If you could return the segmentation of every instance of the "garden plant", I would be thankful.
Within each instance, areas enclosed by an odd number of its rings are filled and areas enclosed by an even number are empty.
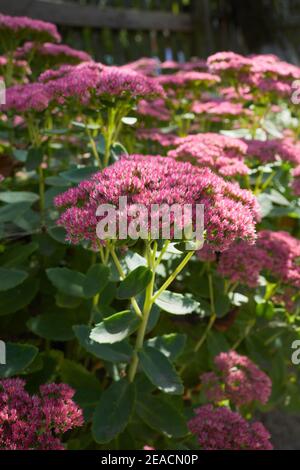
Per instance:
[[[277,409],[298,413],[300,408],[299,366],[292,356],[300,336],[300,201],[300,113],[298,98],[300,68],[272,55],[242,56],[232,52],[218,52],[206,60],[194,59],[184,63],[144,58],[124,66],[109,66],[95,62],[88,54],[63,45],[55,25],[27,18],[0,15],[0,72],[3,95],[0,124],[0,334],[0,449],[157,449],[208,450],[231,449],[272,450],[272,437],[261,421],[264,413]]]

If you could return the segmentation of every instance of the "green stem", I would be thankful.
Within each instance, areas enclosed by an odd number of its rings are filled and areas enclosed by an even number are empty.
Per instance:
[[[6,87],[12,86],[11,85],[13,80],[14,70],[14,56],[13,51],[8,51],[7,56],[7,64],[5,74],[5,81]]]
[[[160,296],[162,292],[164,292],[175,279],[177,276],[183,269],[189,261],[195,252],[196,251],[190,251],[184,258],[174,271],[165,282],[158,290],[154,295],[152,298],[152,303],[154,303],[156,299]]]
[[[41,225],[44,226],[45,224],[45,185],[44,174],[43,170],[42,165],[39,165],[38,169],[39,183],[39,203],[41,219]]]
[[[115,108],[111,108],[108,112],[108,122],[107,129],[105,137],[105,148],[104,161],[103,163],[104,167],[107,167],[109,162],[110,152],[111,146],[113,142],[113,137],[115,129],[115,118],[116,110]]]
[[[88,136],[92,151],[94,157],[97,162],[100,169],[102,169],[102,165],[100,155],[99,155],[95,141],[90,130],[87,126],[87,123],[85,128],[87,135]]]
[[[155,263],[155,267],[156,269],[161,262],[163,258],[163,257],[167,250],[170,244],[170,240],[166,240],[160,253]]]
[[[114,247],[110,247],[110,249],[109,251],[112,257],[117,269],[121,279],[124,279],[126,276],[123,270],[116,253]],[[142,313],[140,308],[134,296],[130,300],[133,308],[138,316],[141,317],[142,317]]]
[[[215,322],[216,320],[216,314],[213,314],[210,318],[210,319],[204,332],[200,339],[197,343],[194,349],[194,352],[198,352],[204,343]]]
[[[155,257],[156,253],[155,248],[152,254],[149,243],[147,245],[147,252],[148,266],[152,271],[152,278],[146,289],[145,301],[143,308],[142,321],[140,327],[139,327],[135,345],[132,359],[131,363],[129,367],[128,376],[129,382],[133,382],[137,371],[139,360],[138,353],[143,346],[145,336],[153,302],[152,299],[153,292],[155,279],[155,270],[153,271],[155,261]]]

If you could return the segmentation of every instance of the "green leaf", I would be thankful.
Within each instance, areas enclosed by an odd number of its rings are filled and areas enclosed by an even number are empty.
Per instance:
[[[186,335],[177,333],[172,333],[152,338],[145,342],[147,345],[154,348],[158,350],[166,356],[170,361],[174,361],[182,352],[185,346],[186,342]]]
[[[158,298],[155,302],[161,309],[169,313],[177,315],[183,315],[190,314],[196,311],[201,304],[189,296],[171,292],[172,291],[164,291]]]
[[[227,314],[229,312],[231,303],[229,298],[228,295],[224,294],[220,292],[216,295],[214,307],[215,305],[215,310],[217,317],[221,318]]]
[[[134,408],[135,398],[135,388],[133,384],[128,383],[126,379],[125,379],[115,382],[107,389],[103,393],[98,404],[93,418],[92,433],[94,438],[97,443],[102,444],[109,442],[113,439],[125,429],[129,421]]]
[[[126,149],[121,143],[117,142],[116,144],[115,142],[111,148],[111,152],[113,155],[115,161],[119,159],[120,156],[124,155],[128,155],[128,151]]]
[[[70,244],[66,239],[67,234],[66,230],[62,227],[56,226],[58,227],[54,227],[48,230],[48,234],[56,241],[60,243],[68,245]]]
[[[108,283],[110,274],[110,271],[108,267],[103,265],[95,264],[91,266],[86,275],[83,287],[84,294],[86,298],[91,298],[97,294],[101,293]]]
[[[269,197],[268,194],[264,193],[261,193],[257,198],[260,206],[261,216],[264,218],[268,216],[271,212],[273,208],[273,206],[272,202]]]
[[[98,343],[103,344],[111,344],[123,341],[123,340],[134,332],[140,324],[140,320],[132,310],[126,310],[112,315],[106,318],[100,323],[95,326],[91,331],[90,338]]]
[[[26,344],[6,343],[6,364],[4,365],[0,364],[0,377],[4,378],[13,376],[14,375],[26,372],[26,368],[33,362],[38,353],[38,349],[32,345]]]
[[[60,176],[66,180],[67,181],[69,181],[73,183],[79,183],[84,180],[87,179],[91,176],[98,171],[96,167],[92,166],[93,167],[87,167],[77,168],[60,173]]]
[[[94,405],[93,410],[99,399],[101,392],[100,383],[97,379],[94,374],[85,369],[82,365],[68,359],[64,359],[60,366],[60,372],[61,380],[69,385],[77,391],[74,397],[76,403],[85,408],[88,405]]]
[[[284,197],[281,193],[274,189],[271,189],[270,194],[268,194],[269,199],[274,203],[279,205],[281,206],[285,206],[289,207],[290,205],[289,201]]]
[[[147,265],[147,263],[146,259],[137,253],[136,252],[128,251],[125,256],[124,258],[124,262],[126,266],[129,271],[133,271],[138,267]]]
[[[120,342],[113,345],[100,344],[90,339],[90,335],[91,329],[86,325],[77,325],[73,326],[73,330],[77,339],[82,347],[91,354],[100,359],[110,362],[129,362],[132,355],[132,349],[130,345],[126,342]]]
[[[60,369],[60,373],[63,381],[75,388],[76,390],[81,389],[90,389],[95,391],[98,393],[98,397],[96,396],[94,397],[98,399],[101,391],[100,384],[95,375],[86,370],[82,365],[68,359],[64,359],[61,365]]]
[[[152,347],[146,346],[139,352],[140,363],[143,370],[146,375],[153,384],[166,393],[180,395],[183,393],[184,389],[180,378],[177,374],[171,363],[164,354]]]
[[[75,297],[84,297],[84,291],[85,275],[77,271],[71,270],[67,268],[50,268],[46,270],[46,272],[48,277],[52,284],[60,291],[68,295]]]
[[[11,204],[12,203],[16,203],[25,202],[32,203],[36,202],[39,198],[40,197],[36,194],[32,192],[25,192],[19,191],[21,192],[13,191],[7,191],[5,192],[0,192],[0,201]]]
[[[43,150],[40,148],[33,148],[33,147],[29,149],[27,156],[26,163],[26,167],[27,171],[31,171],[34,170],[42,163],[43,159]]]
[[[35,279],[27,279],[20,285],[14,288],[1,293],[0,294],[0,315],[7,315],[18,311],[30,304],[36,295],[38,291],[39,287],[39,281]]]
[[[27,272],[19,270],[2,268],[0,266],[0,291],[5,291],[9,289],[11,289],[23,283],[28,276]]]
[[[138,266],[134,271],[130,272],[128,276],[121,282],[117,292],[117,297],[120,299],[128,299],[134,296],[143,291],[150,282],[152,278],[151,270],[143,266]]]
[[[13,151],[13,155],[17,160],[23,162],[21,163],[25,163],[27,158],[27,154],[28,154],[27,150],[18,149],[14,149]]]
[[[121,119],[123,123],[127,125],[132,126],[137,123],[137,118],[135,117],[131,117],[127,116],[129,117],[124,117]]]
[[[223,333],[216,331],[210,331],[207,336],[207,347],[210,354],[211,358],[213,358],[220,353],[228,351],[230,347]]]
[[[0,223],[7,222],[13,222],[19,217],[25,213],[30,207],[31,206],[31,202],[16,202],[18,203],[5,204],[7,205],[1,207],[0,210]]]
[[[36,251],[39,247],[37,243],[33,242],[25,245],[20,243],[16,244],[12,247],[7,249],[1,256],[0,261],[1,265],[5,267],[13,267],[18,266],[28,259],[30,255]]]
[[[74,338],[72,327],[75,321],[74,315],[69,315],[68,313],[56,312],[51,313],[44,313],[40,315],[30,318],[27,322],[27,326],[32,332],[41,337],[47,339],[55,341],[66,341],[70,340]]]
[[[81,303],[82,299],[75,297],[70,296],[61,292],[57,292],[55,296],[56,305],[59,307],[66,309],[74,309],[78,307]]]
[[[165,397],[161,395],[155,396],[147,395],[149,396],[144,397],[142,401],[137,401],[137,412],[141,419],[151,428],[163,434],[169,438],[179,438],[185,436],[188,432],[185,416],[178,410],[177,404],[173,402],[171,397]]]

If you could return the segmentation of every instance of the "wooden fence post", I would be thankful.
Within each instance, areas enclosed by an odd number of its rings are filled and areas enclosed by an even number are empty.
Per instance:
[[[205,57],[213,52],[214,52],[214,41],[210,15],[210,7],[209,0],[193,0],[192,5],[192,11],[191,9],[193,28],[193,52],[195,55]]]

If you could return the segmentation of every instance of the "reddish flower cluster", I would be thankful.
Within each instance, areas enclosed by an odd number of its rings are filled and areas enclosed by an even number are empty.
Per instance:
[[[13,34],[14,40],[18,41],[19,39],[28,40],[29,38],[32,40],[42,41],[40,40],[49,41],[60,42],[61,38],[54,24],[26,17],[14,17],[0,14],[0,34],[5,34],[9,35]]]
[[[258,216],[258,209],[256,200],[250,191],[241,190],[237,184],[228,183],[213,173],[207,168],[202,169],[193,167],[190,163],[177,162],[173,159],[165,157],[132,155],[123,158],[103,171],[94,175],[89,181],[81,182],[77,188],[72,188],[55,199],[56,206],[61,207],[71,206],[62,213],[58,223],[66,228],[70,242],[77,243],[84,239],[95,241],[97,220],[96,211],[100,204],[111,204],[118,205],[120,196],[127,196],[129,207],[141,204],[147,207],[150,214],[152,204],[178,204],[182,206],[186,204],[204,204],[204,212],[207,243],[221,251],[226,249],[237,239],[246,239],[251,241],[255,240],[255,220]]]
[[[252,423],[245,420],[240,414],[225,407],[214,407],[211,405],[204,405],[195,410],[196,415],[189,421],[188,425],[191,432],[196,435],[201,449],[206,450],[272,450],[273,446],[270,442],[270,434],[260,422],[256,422]]]
[[[246,144],[241,140],[213,133],[204,133],[187,136],[176,141],[177,149],[169,151],[168,156],[183,161],[189,161],[195,165],[209,167],[218,173],[223,176],[234,176],[238,174],[246,174],[250,171],[244,162],[244,158],[247,148]]]
[[[37,44],[33,42],[27,42],[16,51],[16,58],[26,58],[32,54],[40,56],[44,59],[48,57],[55,57],[56,64],[59,63],[78,63],[86,61],[92,61],[91,56],[85,52],[74,49],[64,44],[55,44],[51,43]]]
[[[28,450],[32,449],[49,450],[63,450],[64,447],[61,441],[61,435],[69,430],[83,425],[83,418],[81,409],[74,403],[73,399],[74,391],[68,385],[62,384],[48,384],[40,387],[40,396],[34,395],[31,396],[25,389],[25,382],[19,378],[0,380],[0,449],[9,450]]]
[[[218,402],[225,399],[229,399],[232,403],[238,406],[243,405],[247,405],[255,401],[266,404],[271,394],[272,383],[268,376],[255,364],[247,357],[240,355],[234,351],[221,353],[215,357],[214,362],[216,369],[216,373],[212,372],[206,373],[201,376],[201,382],[204,387],[207,398],[211,401]]]
[[[222,254],[218,266],[218,272],[224,276],[229,278],[232,282],[239,282],[254,288],[257,284],[259,275],[263,270],[267,271],[273,276],[285,283],[296,287],[300,287],[300,267],[299,263],[300,255],[300,241],[284,231],[275,232],[273,231],[265,230],[259,232],[257,241],[255,245],[250,245],[247,243],[239,243],[234,245],[227,251]]]

